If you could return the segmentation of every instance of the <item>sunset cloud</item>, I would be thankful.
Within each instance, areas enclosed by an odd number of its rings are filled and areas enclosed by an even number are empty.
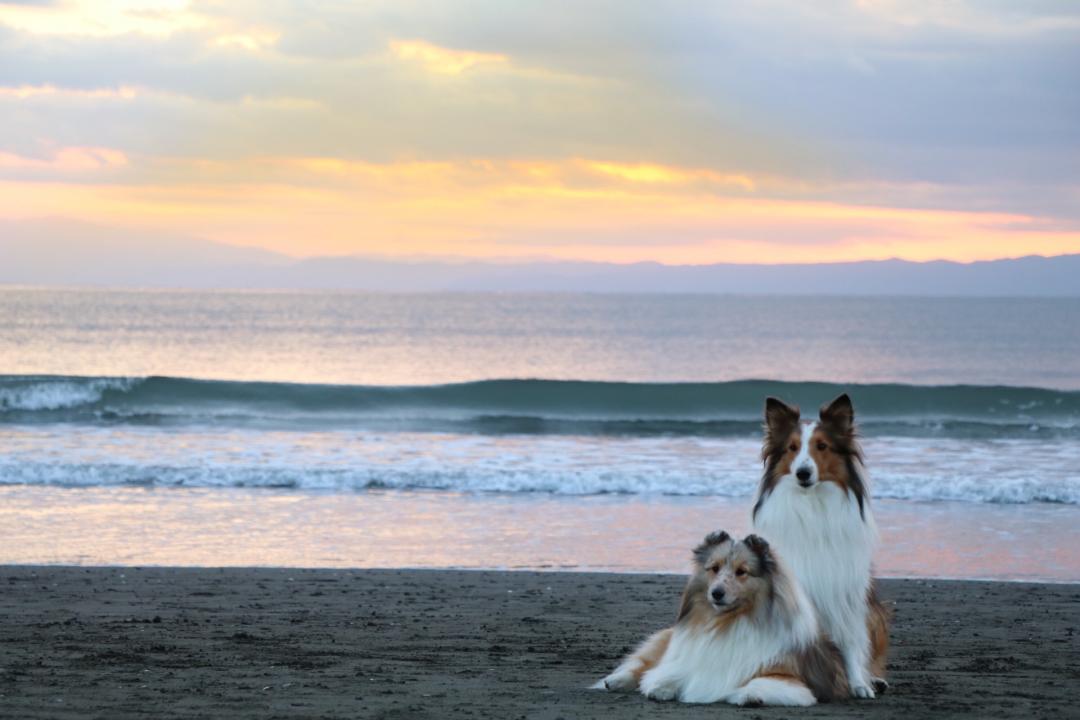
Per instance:
[[[389,45],[394,54],[400,59],[417,62],[430,72],[448,75],[456,75],[480,65],[503,64],[507,62],[506,56],[493,53],[486,53],[448,49],[420,40],[392,40]]]
[[[742,262],[812,262],[899,257],[920,260],[943,258],[965,261],[1026,254],[1059,254],[1076,250],[1080,242],[1078,229],[1043,225],[1039,218],[1002,212],[969,212],[847,204],[816,200],[784,200],[747,192],[733,197],[726,185],[631,182],[590,172],[593,162],[573,157],[562,162],[477,160],[442,162],[367,163],[322,157],[260,158],[244,165],[171,162],[153,170],[157,182],[88,184],[69,181],[39,182],[32,190],[14,183],[0,186],[16,217],[53,216],[66,209],[84,220],[150,231],[162,223],[176,231],[234,244],[259,246],[294,255],[439,255],[452,254],[465,257],[534,258],[538,256],[630,262],[657,259],[681,263]],[[83,156],[72,153],[63,171],[76,169]],[[669,170],[674,176],[693,178],[693,169]]]
[[[634,163],[588,162],[587,167],[592,171],[632,182],[639,183],[682,184],[697,181],[705,181],[722,185],[732,185],[747,190],[752,190],[756,187],[754,181],[746,175],[726,175],[709,170],[676,168],[646,163]]]
[[[296,255],[339,253],[581,258],[672,262],[837,260],[888,257],[969,259],[1080,251],[1080,107],[1068,89],[1080,85],[1080,13],[1067,4],[830,2],[721,5],[690,1],[671,14],[647,2],[510,4],[486,0],[426,4],[403,0],[359,4],[104,0],[58,0],[34,5],[0,3],[0,218],[46,215],[272,248]]]

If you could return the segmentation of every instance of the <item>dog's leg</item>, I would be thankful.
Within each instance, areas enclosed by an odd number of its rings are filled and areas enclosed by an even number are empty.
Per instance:
[[[620,664],[612,673],[593,684],[589,689],[607,690],[611,692],[628,692],[636,690],[638,686],[638,670],[640,666],[640,661],[632,656]]]
[[[834,641],[842,653],[852,697],[870,699],[876,696],[872,685],[873,681],[868,671],[870,643],[866,620],[866,608],[864,603],[860,611],[840,627],[834,627]]]
[[[870,642],[870,660],[869,665],[873,689],[877,695],[884,694],[889,686],[885,679],[886,667],[886,660],[889,644],[889,625],[891,618],[891,612],[887,606],[881,602],[876,593],[876,588],[872,585],[868,597],[867,625]]]
[[[591,686],[590,689],[607,690],[613,692],[629,692],[637,689],[638,685],[639,670],[641,663],[636,654],[630,656],[617,666],[614,671]]]
[[[768,705],[806,707],[816,704],[816,699],[810,690],[795,678],[787,679],[782,679],[774,677],[759,677],[753,679],[728,696],[723,699],[730,704],[745,706]]]
[[[648,638],[643,644],[632,653],[609,675],[591,686],[591,689],[606,689],[613,692],[626,692],[638,689],[643,675],[658,664],[667,648],[672,632],[670,628],[656,633]]]
[[[667,671],[668,667],[664,667],[655,667],[642,675],[640,681],[640,691],[647,697],[654,700],[665,701],[677,699],[681,679]]]

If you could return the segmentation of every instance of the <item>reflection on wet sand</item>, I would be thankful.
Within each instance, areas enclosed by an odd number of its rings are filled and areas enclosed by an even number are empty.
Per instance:
[[[437,492],[373,491],[339,494],[266,489],[142,488],[69,488],[0,486],[0,536],[5,537],[0,563],[115,565],[493,568],[682,573],[686,570],[688,549],[707,531],[723,527],[736,534],[748,530],[748,500],[711,497],[636,496],[609,495],[574,497],[531,494],[468,494]],[[1040,504],[1016,505],[878,500],[875,507],[882,538],[875,565],[880,576],[973,578],[1080,582],[1080,550],[1072,540],[1080,515],[1077,506]]]

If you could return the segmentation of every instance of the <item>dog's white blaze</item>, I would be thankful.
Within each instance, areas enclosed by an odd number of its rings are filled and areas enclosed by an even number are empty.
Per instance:
[[[816,464],[810,454],[811,437],[814,431],[817,427],[819,423],[807,423],[802,427],[801,445],[798,453],[791,466],[792,474],[803,468],[808,468],[811,472],[811,482],[816,483],[819,478],[819,471]]]
[[[857,498],[833,482],[816,483],[810,488],[800,488],[794,475],[797,465],[793,463],[792,472],[780,479],[759,509],[753,522],[755,530],[777,548],[817,610],[822,626],[841,650],[853,694],[873,698],[869,673],[870,645],[867,627],[867,595],[871,580],[871,563],[877,540],[877,531],[868,498],[864,498],[863,517],[860,512]],[[807,439],[814,426],[810,423],[804,431],[804,443],[800,456],[806,451]],[[856,471],[865,479],[864,470],[856,464]]]

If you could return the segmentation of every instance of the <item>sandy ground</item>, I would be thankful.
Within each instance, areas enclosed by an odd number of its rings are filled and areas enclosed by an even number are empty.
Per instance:
[[[849,701],[802,710],[661,704],[636,696],[584,690],[647,633],[670,622],[683,579],[667,576],[503,572],[30,567],[0,566],[0,715],[6,718],[144,717],[311,718],[706,718],[869,717],[873,718],[986,717],[1059,718],[1080,716],[1080,586],[926,581],[884,581],[884,596],[896,603],[889,694],[874,701]]]

